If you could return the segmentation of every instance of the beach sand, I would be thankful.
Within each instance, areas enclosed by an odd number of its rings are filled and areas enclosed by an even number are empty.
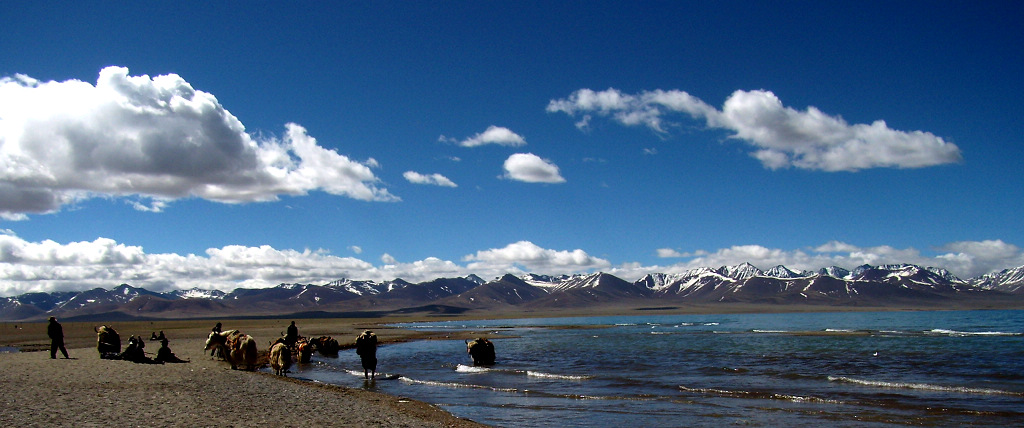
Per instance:
[[[63,323],[70,359],[50,359],[44,323],[24,324],[13,329],[12,323],[4,323],[0,346],[41,351],[0,353],[0,423],[9,426],[67,425],[72,426],[209,426],[232,427],[274,426],[469,427],[483,425],[459,418],[426,403],[365,390],[320,384],[276,376],[266,372],[231,370],[227,363],[213,359],[202,349],[212,321],[151,322],[114,323],[125,346],[129,335],[142,335],[148,339],[153,331],[163,330],[170,340],[170,347],[177,356],[191,362],[178,364],[138,364],[126,361],[99,359],[91,323]],[[417,338],[414,333],[379,328],[369,324],[350,321],[298,320],[299,327],[317,325],[299,333],[314,338],[329,331],[343,344],[348,344],[362,328],[374,328],[384,341]],[[260,320],[256,321],[224,322],[225,329],[237,328],[256,337],[263,353],[269,341],[278,337],[275,330],[283,330],[288,322]],[[155,354],[159,342],[147,341],[146,352]],[[353,351],[342,351],[342,358],[355,357]]]

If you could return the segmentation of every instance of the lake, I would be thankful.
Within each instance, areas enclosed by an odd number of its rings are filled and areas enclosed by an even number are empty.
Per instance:
[[[733,425],[775,426],[1000,425],[1019,425],[1024,419],[1024,311],[925,311],[586,317],[410,323],[396,326],[418,330],[486,332],[496,345],[498,360],[494,367],[473,367],[461,340],[430,340],[381,346],[378,351],[379,370],[395,379],[365,382],[354,350],[343,351],[339,358],[314,357],[313,364],[292,368],[291,376],[306,380],[364,388],[432,403],[456,415],[491,425],[525,427],[564,426],[710,426]]]

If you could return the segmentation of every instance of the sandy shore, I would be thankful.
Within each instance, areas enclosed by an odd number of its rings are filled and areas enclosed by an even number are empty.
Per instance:
[[[285,426],[461,427],[483,426],[457,417],[425,403],[364,390],[311,383],[284,378],[267,373],[231,370],[225,362],[214,360],[202,349],[210,322],[173,322],[115,324],[125,345],[130,334],[150,336],[151,330],[164,330],[176,355],[190,363],[154,365],[99,359],[95,346],[95,334],[91,334],[91,325],[64,323],[71,359],[50,359],[49,351],[0,353],[0,423],[11,426],[67,425],[72,426],[218,426],[222,427]],[[4,332],[0,337],[0,346],[16,346],[23,349],[39,349],[45,342],[45,323],[23,325],[17,330],[7,322]],[[359,330],[370,325],[314,320],[298,320],[299,326],[316,324],[319,329],[337,331],[332,335],[344,343]],[[252,333],[262,346],[276,336],[275,329],[283,330],[285,325],[278,320],[241,326],[224,325]],[[408,332],[385,330],[381,332],[383,340],[398,340],[408,336]],[[159,345],[148,341],[146,350],[154,355]],[[309,336],[325,334],[309,328],[299,333]]]
[[[46,323],[0,322],[0,349],[18,349],[23,352],[0,353],[0,423],[33,426],[61,424],[76,426],[203,426],[250,427],[257,423],[263,426],[301,426],[458,427],[483,425],[457,417],[425,403],[366,390],[310,383],[276,376],[265,372],[232,371],[225,362],[212,359],[202,348],[215,320],[164,320],[113,323],[126,346],[129,335],[148,337],[154,332],[164,331],[176,356],[191,361],[185,364],[148,365],[98,359],[94,323],[62,323],[71,360],[49,358]],[[363,329],[373,329],[384,343],[428,339],[430,334],[384,327],[379,324],[418,321],[411,316],[382,319],[297,319],[300,335],[311,337],[330,335],[349,348]],[[631,308],[596,312],[586,310],[553,312],[503,313],[435,317],[431,320],[584,315],[752,312],[869,310],[873,308],[793,307],[751,305],[717,306]],[[225,329],[238,329],[255,337],[262,353],[270,342],[282,335],[290,320],[274,319],[222,320]],[[353,350],[343,350],[339,358],[358,358]],[[159,345],[148,341],[146,351],[154,355]],[[476,332],[465,332],[465,338],[476,337]],[[386,371],[386,361],[382,361],[380,369]]]

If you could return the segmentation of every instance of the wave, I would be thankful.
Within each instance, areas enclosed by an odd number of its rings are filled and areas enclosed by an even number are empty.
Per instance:
[[[970,332],[941,329],[933,329],[925,332],[926,334],[930,334],[954,336],[960,337],[961,336],[1022,336],[1024,333],[1002,332],[997,331],[977,332]]]
[[[531,370],[499,369],[487,367],[473,366],[458,364],[455,368],[455,372],[466,373],[484,373],[488,372],[495,373],[500,373],[516,375],[523,375],[531,377],[550,379],[571,380],[583,380],[592,379],[594,376],[586,375],[570,375],[549,373]]]
[[[950,392],[970,394],[1001,395],[1024,397],[1024,392],[1009,391],[987,388],[979,388],[956,386],[949,386],[918,383],[893,382],[858,379],[840,376],[827,376],[828,380],[834,382],[839,382],[884,388],[901,389],[922,390],[942,392]]]
[[[645,394],[620,396],[610,395],[597,395],[575,394],[555,393],[532,389],[525,389],[506,387],[500,387],[483,385],[468,383],[435,381],[410,378],[405,376],[401,376],[397,378],[404,383],[438,387],[460,389],[475,389],[534,396],[539,396],[577,400],[612,400],[637,401],[668,400],[672,398]]]
[[[531,377],[546,378],[550,379],[573,380],[585,380],[594,378],[593,376],[585,375],[567,375],[555,374],[526,370],[526,375]]]
[[[503,392],[512,392],[510,393],[520,392],[520,390],[516,388],[506,388],[472,384],[468,383],[450,382],[423,380],[411,378],[404,376],[399,376],[398,380],[411,384],[416,384],[452,388],[482,389]]]
[[[724,397],[752,399],[766,399],[787,401],[805,403],[815,403],[842,404],[841,401],[832,399],[810,396],[803,396],[765,391],[754,391],[732,390],[709,388],[692,388],[681,385],[678,387],[681,391],[706,395],[714,395]]]
[[[937,329],[918,331],[880,330],[862,329],[826,328],[822,330],[814,330],[798,331],[774,329],[751,329],[747,333],[770,334],[775,334],[799,336],[861,336],[865,335],[872,336],[935,336],[968,337],[976,336],[985,337],[993,337],[1006,336],[1011,337],[1024,336],[1024,333],[1016,332],[990,331],[985,331],[975,332],[944,329]],[[726,333],[742,333],[737,332],[713,331],[716,333],[722,334]]]
[[[459,364],[455,368],[455,372],[472,373],[481,373],[489,371],[493,370],[487,367],[475,366],[471,366]]]

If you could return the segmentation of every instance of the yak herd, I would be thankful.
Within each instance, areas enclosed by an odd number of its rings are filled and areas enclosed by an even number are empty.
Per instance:
[[[97,348],[100,358],[131,361],[137,363],[156,364],[189,362],[176,357],[168,346],[169,342],[161,330],[159,337],[154,333],[150,340],[160,341],[161,345],[155,358],[149,358],[144,350],[145,342],[142,336],[131,336],[125,349],[121,351],[121,339],[115,329],[108,325],[103,325],[95,328],[97,335]],[[309,363],[313,353],[317,352],[326,357],[337,357],[341,347],[336,339],[329,336],[310,338],[288,334],[271,343],[267,361],[275,374],[284,376],[295,360],[301,364]],[[237,330],[219,331],[216,327],[207,338],[205,350],[218,354],[234,369],[256,370],[260,367],[256,339]],[[493,343],[484,338],[478,338],[472,341],[467,341],[467,352],[471,357],[475,365],[489,366],[494,364],[495,356]]]

